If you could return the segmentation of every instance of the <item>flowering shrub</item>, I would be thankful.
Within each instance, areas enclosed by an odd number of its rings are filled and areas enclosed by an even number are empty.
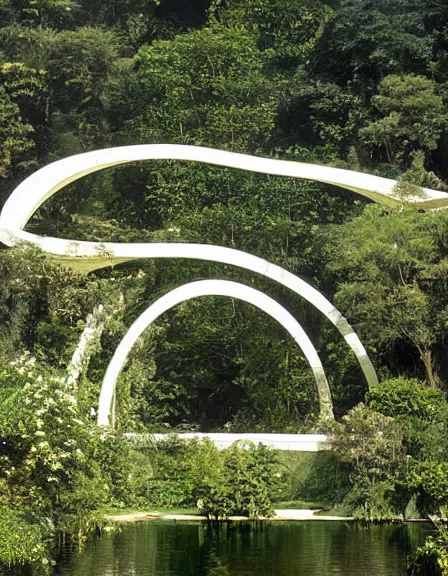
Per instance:
[[[107,501],[110,486],[103,479],[101,468],[92,458],[96,445],[100,442],[98,430],[81,418],[76,400],[65,378],[39,366],[29,354],[25,354],[4,368],[0,373],[0,502],[2,514],[9,522],[0,522],[0,561],[7,563],[40,560],[49,564],[51,541],[56,531],[74,534],[81,540],[86,533],[102,517],[98,513]],[[17,534],[16,538],[29,543],[15,549],[8,546],[12,534]]]
[[[51,524],[43,522],[25,520],[24,516],[4,506],[0,506],[1,529],[0,530],[0,558],[6,564],[18,564],[28,562],[35,568],[34,573],[38,573],[45,574],[49,572],[51,562],[48,556],[48,546],[51,542],[52,537],[54,536]]]

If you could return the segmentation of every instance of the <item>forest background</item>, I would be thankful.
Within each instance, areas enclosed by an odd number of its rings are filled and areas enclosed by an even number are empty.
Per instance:
[[[35,250],[0,250],[0,460],[0,504],[5,518],[0,557],[5,561],[44,560],[55,532],[82,532],[99,520],[98,510],[109,502],[124,505],[137,498],[178,505],[194,498],[147,483],[158,469],[153,447],[137,451],[147,477],[129,472],[129,449],[117,435],[101,436],[94,425],[100,383],[112,352],[136,316],[160,295],[192,279],[232,278],[264,291],[286,306],[305,328],[319,352],[329,379],[339,427],[335,424],[335,463],[350,475],[351,495],[346,504],[366,515],[386,516],[404,510],[411,497],[419,498],[419,510],[439,513],[448,500],[448,409],[446,403],[448,315],[448,217],[443,210],[425,213],[407,205],[404,197],[415,185],[447,190],[448,122],[448,6],[444,0],[106,0],[0,0],[0,205],[27,175],[53,160],[97,148],[148,143],[174,143],[200,145],[264,156],[336,166],[399,179],[401,192],[396,209],[374,205],[352,193],[321,184],[191,163],[151,161],[95,173],[71,185],[37,211],[27,229],[38,233],[75,239],[152,242],[201,242],[237,248],[277,264],[310,282],[341,309],[364,343],[381,379],[379,388],[369,393],[358,364],[337,331],[306,302],[269,280],[225,266],[185,261],[141,261],[84,275],[59,266]],[[321,430],[314,382],[300,350],[274,321],[250,306],[231,299],[203,298],[180,305],[157,321],[136,346],[118,385],[118,431],[209,430],[291,432]],[[74,379],[66,380],[67,368],[90,313],[99,323],[98,335]],[[341,429],[385,441],[347,462],[347,449]],[[33,532],[36,546],[19,552],[4,533]],[[333,504],[347,497],[348,490],[331,497]],[[50,518],[53,527],[43,526],[41,518]]]

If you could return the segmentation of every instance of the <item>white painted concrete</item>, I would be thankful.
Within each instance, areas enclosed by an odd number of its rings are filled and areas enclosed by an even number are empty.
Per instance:
[[[285,451],[314,452],[326,449],[325,444],[327,440],[327,436],[322,434],[275,434],[261,433],[257,434],[249,433],[181,433],[175,435],[181,439],[190,440],[196,438],[200,440],[208,438],[220,449],[224,449],[229,447],[234,443],[238,441],[247,442],[251,442],[257,445],[260,443],[274,449]],[[157,442],[166,439],[173,435],[166,433],[160,433],[149,435],[145,435],[134,433],[127,433],[123,435],[130,439],[141,439],[145,437],[154,438]]]
[[[330,390],[321,361],[314,346],[301,326],[287,310],[273,299],[259,291],[239,283],[223,280],[204,280],[186,284],[173,290],[160,298],[146,309],[133,323],[118,346],[106,371],[101,388],[98,409],[98,425],[107,426],[114,422],[113,403],[117,381],[120,373],[134,344],[146,329],[159,317],[165,312],[180,303],[201,296],[220,296],[229,297],[245,301],[257,307],[268,314],[283,326],[294,339],[301,349],[313,372],[318,391],[320,414],[323,419],[333,418],[333,410]]]

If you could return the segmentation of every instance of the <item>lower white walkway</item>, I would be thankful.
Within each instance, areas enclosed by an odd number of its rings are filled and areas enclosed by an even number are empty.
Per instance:
[[[224,449],[230,446],[237,441],[243,441],[252,442],[255,444],[261,443],[274,449],[286,451],[315,452],[326,449],[324,445],[328,436],[321,434],[272,434],[262,433],[258,434],[248,433],[181,433],[175,435],[181,438],[188,439],[199,438],[197,439],[209,438],[220,449]],[[156,440],[162,440],[173,434],[162,433],[149,435]],[[131,439],[136,439],[145,437],[145,435],[134,433],[125,433],[124,436]]]

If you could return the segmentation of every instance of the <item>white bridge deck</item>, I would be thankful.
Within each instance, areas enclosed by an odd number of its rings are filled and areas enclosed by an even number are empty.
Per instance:
[[[224,449],[230,446],[237,441],[245,441],[257,444],[261,443],[274,449],[286,451],[311,452],[315,452],[326,449],[325,444],[328,436],[321,434],[293,434],[241,433],[201,433],[185,433],[175,434],[180,438],[187,439],[191,439],[195,438],[199,439],[208,438],[220,449]],[[153,437],[156,441],[165,439],[174,434],[167,433],[159,433],[150,435],[133,433],[125,433],[124,436],[130,439],[138,439],[146,437]]]

